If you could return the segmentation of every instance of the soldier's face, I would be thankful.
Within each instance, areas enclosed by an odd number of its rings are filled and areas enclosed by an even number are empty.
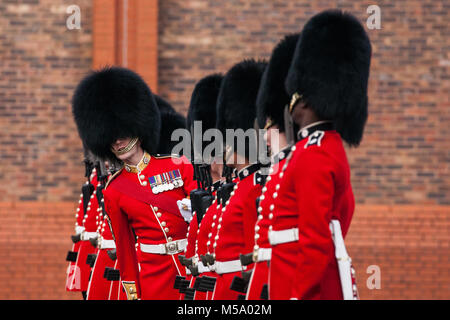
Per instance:
[[[294,108],[292,112],[292,118],[294,122],[295,123],[299,126],[302,127],[302,123],[304,116],[305,109],[307,105],[306,104],[303,100],[299,100],[294,107]]]
[[[138,140],[134,145],[132,140],[134,139],[126,137],[128,138],[120,138],[115,141],[112,145],[111,147],[113,151],[118,159],[126,162],[129,159],[133,157],[138,150],[140,146],[140,144]]]
[[[276,154],[287,145],[286,138],[285,134],[279,131],[279,127],[277,125],[273,125],[267,129],[264,135],[264,138],[267,144],[268,150],[269,150],[269,154],[272,155]]]

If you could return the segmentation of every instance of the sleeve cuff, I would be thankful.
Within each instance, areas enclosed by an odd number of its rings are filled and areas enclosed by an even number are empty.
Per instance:
[[[138,300],[136,285],[134,281],[122,281],[122,285],[126,293],[127,299],[128,300]]]

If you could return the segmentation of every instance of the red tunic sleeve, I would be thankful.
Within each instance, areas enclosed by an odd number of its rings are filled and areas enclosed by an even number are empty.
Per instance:
[[[197,189],[197,183],[194,179],[194,175],[193,166],[191,162],[184,156],[183,156],[179,158],[182,162],[181,171],[182,179],[184,183],[183,188],[187,196],[189,196],[191,191],[195,189]]]
[[[111,221],[112,227],[112,231],[116,245],[116,249],[118,264],[122,283],[135,283],[138,296],[140,298],[140,291],[139,276],[138,263],[135,246],[135,238],[128,221],[128,217],[120,208],[118,204],[121,196],[119,193],[110,188],[104,190],[105,207]]]
[[[295,182],[295,191],[297,195],[298,224],[299,234],[299,249],[295,275],[291,297],[299,299],[309,299],[315,296],[315,291],[326,271],[327,267],[334,258],[334,247],[329,226],[332,216],[334,189],[334,178],[332,162],[328,155],[324,153],[317,147],[313,146],[308,151],[301,153],[296,162],[297,172]]]
[[[243,211],[243,219],[244,241],[244,248],[243,253],[251,252],[255,243],[255,226],[257,219],[257,213],[256,200],[261,194],[262,187],[258,184],[253,184],[252,188],[247,196],[247,201],[244,202]],[[254,174],[246,179],[254,180]]]

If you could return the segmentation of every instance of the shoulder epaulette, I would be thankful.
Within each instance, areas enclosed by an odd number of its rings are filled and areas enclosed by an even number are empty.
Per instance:
[[[174,158],[180,158],[180,155],[176,154],[157,154],[152,156],[157,159]]]
[[[111,176],[110,177],[107,182],[104,189],[106,190],[106,189],[113,180],[122,172],[123,168],[120,169],[115,173]]]

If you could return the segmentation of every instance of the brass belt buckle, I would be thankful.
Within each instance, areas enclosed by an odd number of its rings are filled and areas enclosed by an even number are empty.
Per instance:
[[[258,251],[259,250],[255,249],[253,251],[253,255],[252,259],[253,257],[253,262],[257,262],[258,260]]]
[[[178,242],[176,241],[172,241],[174,242],[170,242],[166,243],[166,250],[167,254],[172,255],[178,253]]]

